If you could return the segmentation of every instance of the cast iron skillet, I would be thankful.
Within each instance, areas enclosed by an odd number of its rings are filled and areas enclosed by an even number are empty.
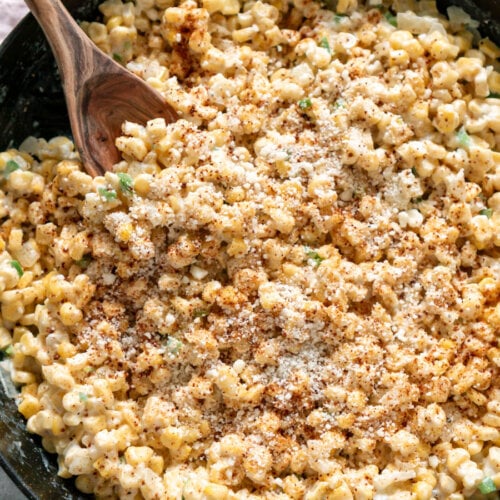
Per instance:
[[[17,146],[29,135],[42,136],[47,139],[59,135],[71,135],[62,91],[55,64],[41,31],[32,16],[28,14],[13,31],[0,48],[0,151]],[[78,500],[91,498],[77,491],[72,480],[63,480],[57,476],[57,463],[54,456],[47,453],[41,448],[41,439],[25,431],[25,421],[17,411],[16,406],[5,384],[6,377],[0,373],[0,464],[30,500]],[[444,13],[449,5],[458,5],[480,22],[479,32],[500,44],[500,0],[437,0],[439,9]],[[99,18],[97,7],[101,0],[66,0],[65,4],[77,20],[94,20]]]

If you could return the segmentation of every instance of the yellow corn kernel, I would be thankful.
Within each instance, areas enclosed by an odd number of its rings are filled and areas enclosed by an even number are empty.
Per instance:
[[[467,51],[471,48],[472,44],[473,35],[471,32],[465,31],[460,31],[455,38],[455,43],[459,48],[459,53],[463,53]]]
[[[259,288],[259,296],[260,302],[262,306],[265,310],[270,310],[274,308],[280,304],[281,300],[280,295],[276,291],[272,284],[264,283]]]
[[[160,440],[162,444],[170,450],[179,450],[183,443],[183,437],[181,431],[177,427],[170,426],[165,429],[160,436]]]
[[[223,485],[214,483],[209,483],[205,488],[203,492],[208,500],[224,500],[228,497],[229,491],[227,487]]]
[[[51,384],[66,390],[70,390],[75,386],[75,381],[73,377],[70,373],[68,367],[65,365],[57,364],[52,365],[44,365],[42,368],[42,372],[45,379]]]
[[[291,499],[296,500],[302,499],[305,491],[305,486],[301,480],[295,475],[288,475],[283,481],[283,490]]]
[[[77,350],[75,346],[69,342],[65,341],[60,344],[59,344],[57,348],[57,352],[61,358],[65,359],[73,357],[76,354]]]
[[[91,416],[83,418],[82,421],[83,428],[88,432],[94,435],[103,430],[107,427],[106,417],[103,414],[98,416]]]
[[[75,482],[78,489],[84,493],[88,494],[92,494],[95,488],[96,480],[93,475],[81,475],[76,478]]]
[[[354,423],[356,419],[355,415],[351,413],[348,414],[340,415],[336,417],[336,421],[338,425],[341,429],[347,429],[351,428]]]
[[[149,193],[151,186],[151,176],[148,174],[139,174],[134,180],[134,185],[133,183],[134,191],[140,196],[145,196]]]
[[[475,440],[468,444],[467,449],[471,456],[478,455],[476,454],[480,453],[483,448],[483,442],[478,440]]]
[[[494,327],[500,327],[500,303],[493,308],[489,308],[486,312],[486,319],[488,323]]]
[[[133,137],[119,137],[116,141],[116,147],[125,154],[130,156],[138,161],[142,161],[145,157],[148,152],[147,148],[144,142],[141,138]]]
[[[167,131],[165,119],[161,118],[157,118],[148,121],[146,125],[146,130],[149,137],[151,140],[156,141],[165,137]]]
[[[164,469],[164,458],[158,455],[155,455],[149,459],[148,465],[151,470],[157,474],[160,475],[163,473]]]
[[[329,489],[327,482],[322,481],[318,481],[305,495],[304,500],[323,500],[326,496]]]
[[[12,229],[9,236],[8,243],[9,251],[12,252],[19,251],[22,247],[23,237],[23,233],[22,229]]]
[[[21,393],[23,397],[26,395],[37,396],[38,390],[38,386],[37,382],[32,384],[26,385],[22,387],[21,392]]]
[[[128,425],[124,424],[114,431],[114,436],[116,448],[120,450],[124,450],[127,446],[127,444],[130,440],[134,439],[134,434],[132,430]]]
[[[299,276],[302,270],[302,268],[294,264],[288,263],[284,263],[282,267],[282,271],[284,275],[285,276],[289,278],[290,278],[295,275]]]
[[[276,163],[276,169],[281,176],[286,176],[290,170],[291,169],[291,165],[289,161],[283,160],[277,160]]]
[[[23,275],[24,276],[21,276],[18,282],[18,288],[25,288],[29,286],[33,280],[33,272],[29,271],[25,271]]]
[[[500,416],[491,413],[487,413],[482,417],[482,421],[485,425],[496,428],[500,427]]]
[[[99,474],[104,478],[108,478],[114,476],[116,473],[116,465],[109,459],[104,456],[102,456],[93,463],[94,468],[98,470]]]
[[[443,104],[438,107],[435,119],[433,123],[440,132],[444,134],[450,133],[454,131],[460,124],[460,116],[455,110],[453,106],[449,104]]]
[[[17,384],[31,384],[35,382],[36,382],[36,377],[33,373],[22,370],[18,370],[16,368],[13,372],[12,377],[11,377],[13,382]]]
[[[481,215],[477,215],[472,218],[471,222],[471,226],[472,234],[471,239],[474,244],[478,250],[482,250],[488,246],[491,242],[493,235],[493,225],[489,222],[492,222],[486,217]]]
[[[153,449],[147,446],[142,446],[138,447],[134,446],[129,446],[125,452],[125,458],[128,464],[135,466],[139,465],[141,463],[147,463],[153,455]]]
[[[481,393],[472,389],[466,393],[466,397],[476,405],[479,406],[484,406],[487,402],[488,400],[486,396],[485,396]]]
[[[449,63],[445,61],[440,61],[435,64],[431,69],[432,81],[434,87],[442,89],[451,89],[456,83],[458,79],[458,72],[454,71]]]
[[[465,462],[470,460],[470,454],[465,449],[461,448],[456,448],[449,451],[447,458],[447,467],[452,473],[456,473],[460,465]]]
[[[351,500],[354,498],[352,493],[348,486],[345,482],[342,482],[342,484],[334,489],[333,492],[329,493],[327,496],[328,500]]]
[[[451,44],[447,41],[443,39],[438,39],[432,44],[429,50],[431,56],[436,59],[440,60],[444,60],[450,58],[455,58],[458,54],[459,48]]]
[[[484,54],[492,59],[496,59],[500,57],[500,48],[493,42],[490,39],[487,38],[483,39],[479,42],[479,48]]]
[[[64,280],[61,275],[57,275],[54,271],[45,276],[43,280],[45,286],[47,298],[52,302],[58,302],[62,300],[65,294],[65,289]]]
[[[12,343],[12,338],[9,332],[6,328],[2,327],[0,327],[0,349],[4,349]]]
[[[73,238],[70,247],[70,256],[73,260],[78,261],[83,258],[83,257],[89,250],[88,245],[87,236],[86,232],[80,232]]]
[[[425,52],[425,50],[417,39],[413,38],[415,39],[413,39],[406,43],[404,48],[413,60],[418,58],[422,56]]]
[[[442,349],[451,350],[455,349],[456,345],[456,344],[453,340],[449,339],[441,339],[438,343],[440,348]]]
[[[425,482],[433,487],[435,487],[437,483],[437,480],[434,471],[427,469],[421,468],[423,469],[419,469],[417,475],[416,479]]]
[[[233,31],[232,36],[233,41],[240,44],[247,42],[255,37],[255,35],[259,33],[259,28],[255,25]]]
[[[40,344],[38,340],[36,340],[32,333],[28,331],[22,335],[20,339],[20,343],[22,346],[22,351],[24,355],[31,356],[35,356],[40,347]]]
[[[26,328],[18,326],[16,326],[12,332],[13,344],[16,344],[21,341],[24,336],[29,336],[33,337],[33,334]],[[17,348],[16,351],[17,353]]]
[[[60,314],[61,320],[65,326],[70,326],[74,325],[82,320],[83,316],[82,311],[70,302],[66,302],[61,305],[60,310]]]
[[[211,430],[209,422],[206,420],[202,420],[199,425],[198,429],[201,434],[202,437],[207,437],[211,432]]]
[[[230,189],[225,193],[225,198],[227,202],[231,204],[234,203],[243,201],[245,198],[245,191],[242,187],[238,186]]]
[[[455,480],[450,476],[447,474],[443,473],[439,473],[438,476],[438,485],[440,490],[444,493],[450,493],[456,490],[457,488],[457,484]]]
[[[108,31],[109,32],[115,28],[121,26],[123,23],[123,18],[120,16],[114,16],[110,18],[106,24],[106,27]]]
[[[111,404],[113,402],[114,398],[113,394],[111,390],[110,385],[108,381],[104,379],[98,379],[93,381],[93,385],[95,394],[98,397],[107,405]]]
[[[413,35],[409,31],[403,30],[395,30],[390,34],[389,38],[389,42],[392,48],[396,50],[405,48],[409,41],[414,39]]]
[[[227,0],[223,1],[217,0],[203,0],[203,7],[208,10],[209,13],[221,12],[224,15],[234,15],[238,13],[240,9],[240,4],[239,0]]]
[[[22,193],[29,193],[35,191],[38,193],[43,189],[43,177],[36,175],[29,171],[17,170],[11,173],[8,180],[9,187]],[[35,189],[33,189],[33,184],[35,184]]]
[[[475,76],[482,68],[482,64],[481,60],[474,57],[462,57],[457,60],[456,65],[456,69],[459,75],[459,79],[464,79],[468,81],[472,81]]]
[[[1,311],[2,316],[4,320],[15,322],[19,320],[23,316],[24,312],[24,308],[23,304],[19,301],[7,303],[2,304]]]
[[[173,457],[176,461],[181,462],[187,460],[192,451],[192,447],[186,444],[184,444],[176,451],[171,451]]]
[[[483,279],[477,284],[481,293],[485,298],[487,300],[494,300],[495,296],[500,290],[500,284],[493,277],[487,277]]]
[[[414,484],[412,490],[415,496],[416,500],[426,500],[432,497],[432,492],[433,488],[432,485],[424,481],[418,481],[418,482]]]
[[[116,235],[119,240],[123,242],[128,242],[130,239],[133,233],[134,228],[132,223],[130,222],[126,222],[128,223],[121,224],[118,228],[117,234]]]
[[[97,44],[106,42],[108,33],[105,25],[101,23],[95,22],[91,22],[87,28],[87,32],[90,38]]]
[[[179,196],[173,195],[167,196],[167,200],[174,213],[178,213],[180,212],[182,208],[182,204],[181,199]]]
[[[488,84],[490,92],[500,94],[500,73],[496,71],[492,71],[488,78]]]
[[[496,348],[492,348],[488,349],[487,354],[488,359],[498,366],[500,367],[500,349]]]
[[[248,248],[246,243],[244,239],[240,238],[237,238],[233,239],[227,250],[228,255],[233,256],[239,256],[243,255],[247,252]]]
[[[51,424],[51,430],[54,435],[54,436],[58,436],[62,434],[65,430],[66,426],[61,416],[54,414],[53,417]]]
[[[402,49],[398,49],[400,50],[391,50],[389,54],[389,62],[391,66],[402,66],[404,67],[408,65],[410,61],[410,59],[409,55],[407,51]]]

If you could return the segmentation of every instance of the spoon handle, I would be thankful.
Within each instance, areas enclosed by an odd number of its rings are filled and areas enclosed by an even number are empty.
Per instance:
[[[84,81],[85,73],[92,72],[94,64],[92,58],[94,54],[92,43],[69,13],[60,0],[25,0],[26,4],[44,31],[53,51],[66,91],[66,99],[70,98],[71,93],[75,94],[79,89],[80,82]],[[72,103],[68,102],[68,106],[71,110]]]

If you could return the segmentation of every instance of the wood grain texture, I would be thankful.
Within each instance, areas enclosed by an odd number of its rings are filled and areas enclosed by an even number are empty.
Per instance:
[[[127,120],[144,124],[150,119],[160,117],[166,118],[167,123],[175,121],[178,117],[176,113],[165,101],[161,95],[137,77],[99,50],[80,28],[59,0],[25,0],[27,5],[41,26],[50,44],[59,68],[63,85],[73,136],[85,168],[91,175],[100,175],[120,159],[119,153],[115,146],[115,139],[120,133],[122,123]]]

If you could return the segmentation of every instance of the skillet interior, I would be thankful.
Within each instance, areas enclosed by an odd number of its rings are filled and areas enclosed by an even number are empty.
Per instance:
[[[19,144],[26,136],[33,135],[48,138],[58,135],[70,135],[70,129],[60,81],[53,58],[41,30],[30,14],[15,28],[0,48],[0,151]],[[76,491],[72,480],[63,480],[57,476],[57,464],[55,458],[43,451],[39,438],[26,432],[24,419],[18,413],[7,386],[7,374],[0,369],[0,463],[30,500],[75,499],[91,498]],[[481,33],[500,44],[500,0],[437,0],[439,9],[444,13],[449,5],[458,5],[481,23],[480,28]],[[98,19],[97,6],[100,0],[68,0],[64,3],[78,20]]]

